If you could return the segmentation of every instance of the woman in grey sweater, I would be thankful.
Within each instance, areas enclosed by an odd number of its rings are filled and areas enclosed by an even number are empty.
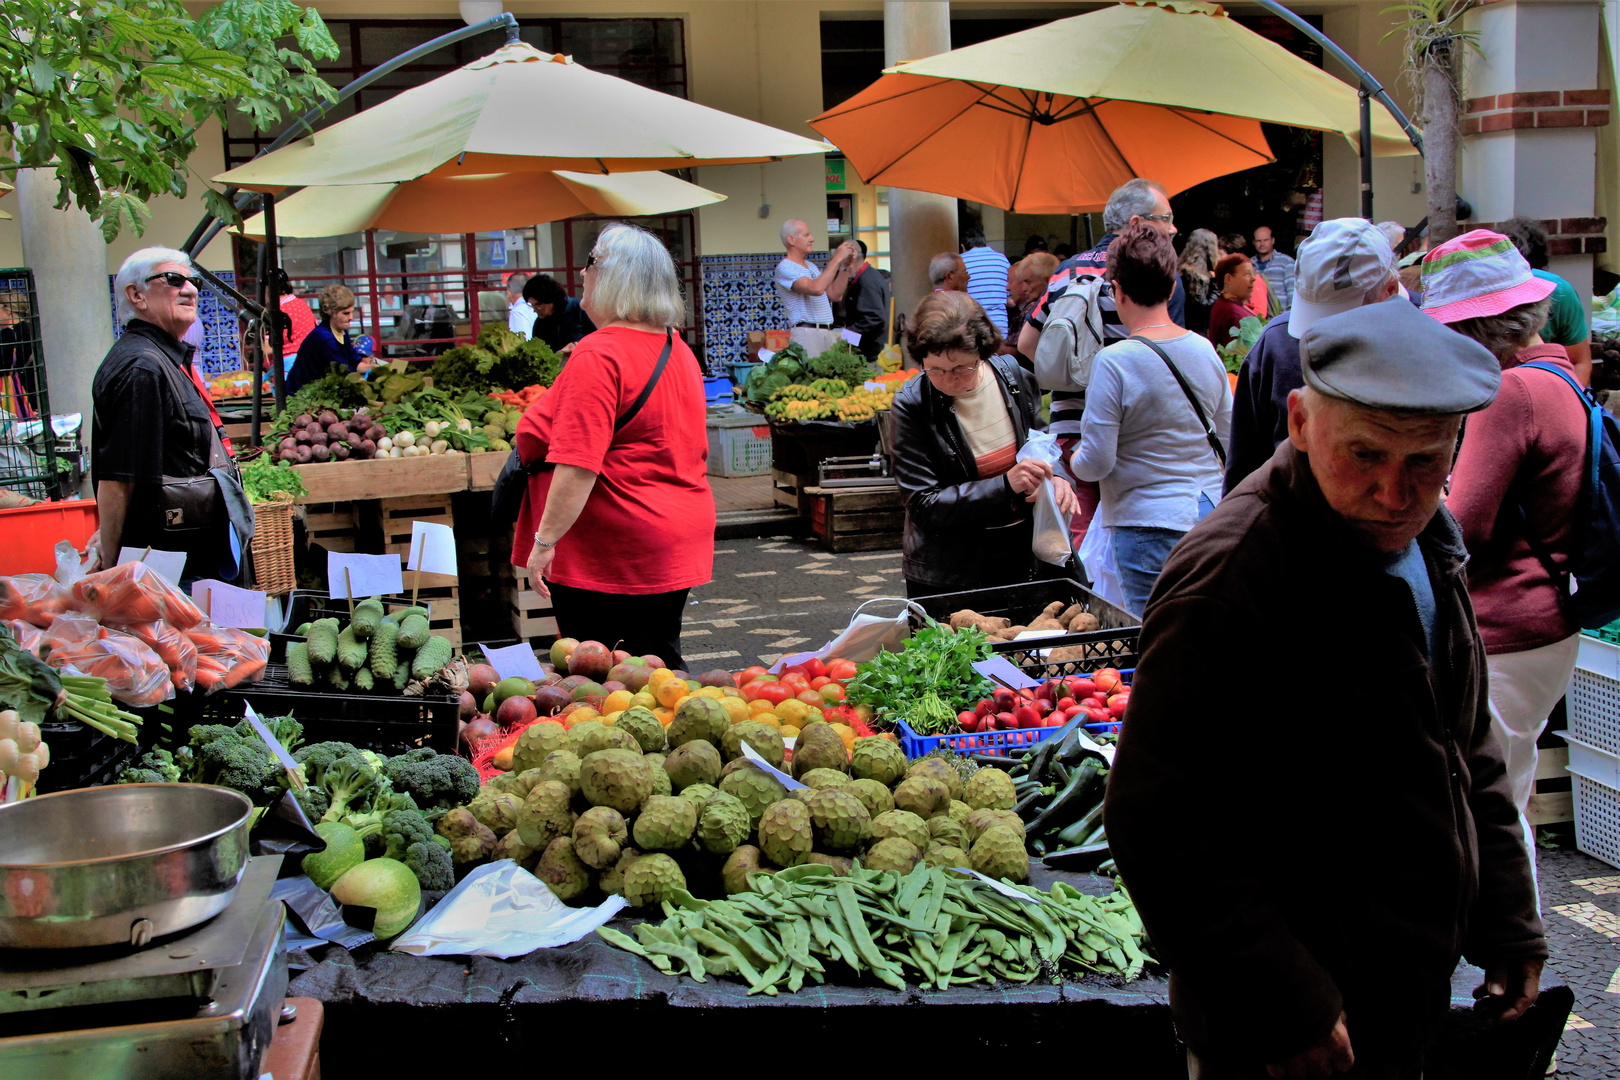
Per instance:
[[[1137,225],[1122,232],[1109,248],[1107,271],[1120,317],[1132,337],[1104,348],[1096,357],[1087,393],[1081,440],[1071,456],[1071,468],[1077,479],[1100,482],[1101,498],[1096,523],[1107,528],[1127,610],[1141,613],[1173,545],[1219,500],[1233,398],[1225,369],[1208,340],[1173,323],[1165,307],[1174,287],[1178,261],[1169,239],[1148,225]]]

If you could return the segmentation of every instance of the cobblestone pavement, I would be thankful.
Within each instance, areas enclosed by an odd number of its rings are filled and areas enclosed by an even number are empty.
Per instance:
[[[756,663],[769,664],[783,654],[817,648],[846,626],[855,608],[869,597],[904,596],[900,551],[831,555],[810,539],[771,537],[718,542],[713,583],[692,591],[683,632],[683,647],[690,670],[736,669]],[[1574,850],[1573,830],[1567,827],[1544,831],[1538,866],[1543,909],[1555,972],[1575,991],[1576,1004],[1558,1053],[1556,1076],[1591,1080],[1620,1079],[1620,870]],[[897,604],[878,607],[884,613],[898,612]]]

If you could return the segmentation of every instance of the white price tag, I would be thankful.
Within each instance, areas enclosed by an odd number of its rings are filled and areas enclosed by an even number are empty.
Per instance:
[[[328,552],[329,596],[334,599],[363,598],[375,595],[398,594],[404,591],[401,557],[397,554],[376,555]]]
[[[287,750],[262,722],[250,704],[244,703],[245,717],[253,728],[284,768],[295,771],[299,766]]]
[[[1099,744],[1090,739],[1083,729],[1076,732],[1077,742],[1082,748],[1096,753],[1103,757],[1111,769],[1113,764],[1116,750],[1116,746],[1109,744]]]
[[[412,521],[411,556],[407,568],[415,571],[456,576],[458,572],[454,530],[448,525],[418,521]]]
[[[486,645],[480,646],[489,665],[494,668],[499,678],[519,677],[535,681],[544,678],[544,672],[531,646],[526,643],[501,648],[492,648]]]
[[[182,577],[183,570],[187,560],[186,553],[134,547],[122,547],[119,553],[118,565],[140,561],[150,567],[171,584],[178,585]]]
[[[953,869],[957,872],[978,879],[999,893],[1011,899],[1038,905],[1040,901],[1023,892],[969,868],[958,867]]]
[[[741,740],[740,748],[744,756],[761,769],[778,780],[790,791],[807,787],[783,772],[770,765],[746,740]]]
[[[219,626],[252,629],[265,628],[268,622],[266,609],[267,593],[242,589],[216,580],[206,579],[195,582],[192,587],[192,599],[211,621]]]
[[[759,363],[764,364],[769,363],[777,353],[767,349],[762,348],[757,351],[757,359]]]
[[[849,344],[853,347],[859,347],[861,340],[861,334],[851,329],[845,328],[841,330],[841,339]]]
[[[984,660],[973,662],[970,666],[981,674],[1000,685],[1016,690],[1040,686],[1040,681],[1032,678],[1001,655],[996,655]]]

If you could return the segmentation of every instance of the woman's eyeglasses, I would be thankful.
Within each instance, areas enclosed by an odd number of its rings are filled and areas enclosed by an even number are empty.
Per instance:
[[[163,272],[144,279],[143,283],[148,283],[161,279],[170,287],[178,290],[182,288],[188,283],[200,291],[204,283],[200,277],[189,277],[178,272]]]

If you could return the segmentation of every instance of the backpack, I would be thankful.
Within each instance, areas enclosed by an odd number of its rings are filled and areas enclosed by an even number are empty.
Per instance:
[[[1529,546],[1552,578],[1568,614],[1587,630],[1602,627],[1620,618],[1620,448],[1620,423],[1568,374],[1549,364],[1533,361],[1521,366],[1547,371],[1560,377],[1578,394],[1588,413],[1588,447],[1575,517],[1572,554],[1567,571],[1558,571],[1545,547],[1531,535],[1522,503],[1518,507]]]
[[[1088,385],[1094,358],[1105,344],[1101,300],[1107,285],[1100,275],[1077,275],[1049,300],[1049,314],[1038,342],[1033,360],[1035,380],[1043,391],[1083,391]]]

